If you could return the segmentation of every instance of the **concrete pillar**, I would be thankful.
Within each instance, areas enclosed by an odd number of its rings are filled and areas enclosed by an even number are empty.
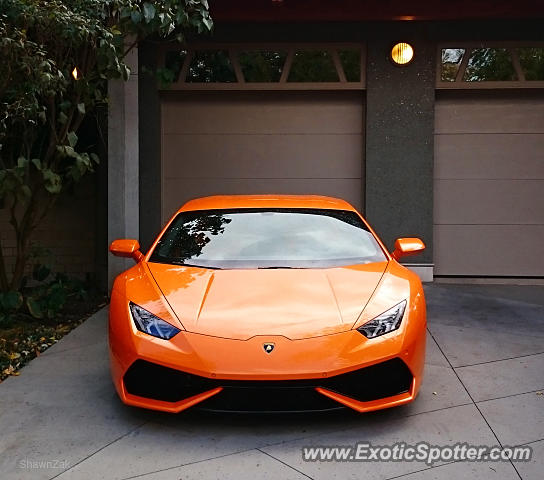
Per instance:
[[[109,81],[108,88],[109,104],[108,113],[108,244],[112,241],[119,238],[139,238],[139,165],[138,118],[138,54],[136,47],[127,55],[127,63],[132,71],[128,81],[118,80]],[[109,255],[108,260],[108,283],[110,290],[116,275],[134,264],[132,260],[120,258]]]
[[[394,25],[385,25],[368,42],[367,59],[366,140],[366,165],[365,214],[371,224],[391,250],[397,237],[420,237],[427,246],[426,252],[414,257],[408,257],[404,263],[411,265],[424,281],[432,280],[433,260],[433,147],[435,80],[435,42],[426,40],[421,32],[421,25],[414,22],[398,23]],[[408,65],[402,67],[394,65],[389,58],[390,49],[397,41],[405,41],[413,45],[415,53],[413,61]]]
[[[140,242],[143,252],[147,251],[162,228],[161,215],[162,208],[161,197],[161,115],[159,89],[157,83],[157,78],[154,73],[157,67],[157,53],[156,44],[142,42],[139,49],[139,62],[142,72],[139,78],[140,99],[139,103],[140,113],[139,151],[140,161]]]

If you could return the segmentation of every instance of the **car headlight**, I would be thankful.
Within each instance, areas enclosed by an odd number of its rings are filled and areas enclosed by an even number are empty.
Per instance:
[[[147,334],[163,339],[168,340],[177,334],[181,330],[163,320],[141,307],[131,302],[130,301],[129,308],[135,325],[138,330]]]
[[[361,326],[357,330],[369,339],[383,335],[399,328],[403,317],[407,302],[404,300],[383,313]]]

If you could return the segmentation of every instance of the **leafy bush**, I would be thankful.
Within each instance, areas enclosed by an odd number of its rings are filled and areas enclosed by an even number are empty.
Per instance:
[[[54,275],[47,265],[36,263],[33,268],[32,277],[33,285],[23,287],[20,292],[9,291],[0,293],[0,327],[9,327],[15,319],[29,315],[35,319],[55,320],[62,311],[67,301],[71,297],[78,300],[83,300],[87,298],[87,287],[83,281],[58,273]],[[23,280],[23,284],[28,283],[26,276]]]
[[[9,291],[7,292],[0,292],[0,327],[9,327],[11,324],[14,317],[23,305],[23,295],[19,292]]]
[[[33,236],[37,227],[53,206],[57,197],[94,169],[98,159],[94,152],[78,144],[78,131],[85,117],[93,114],[97,106],[107,104],[107,81],[113,79],[128,79],[130,72],[124,58],[138,42],[146,38],[183,40],[185,32],[206,33],[213,28],[206,0],[172,0],[150,1],[124,0],[0,0],[0,203],[7,209],[16,239],[15,267],[12,273],[7,271],[0,241],[0,292],[19,291],[22,287]],[[20,299],[12,295],[3,298],[3,310],[11,312]],[[61,300],[60,287],[51,287],[50,293]],[[51,306],[40,305],[42,314],[46,315]],[[36,304],[31,300],[32,310],[36,312]]]
[[[28,313],[33,317],[37,319],[55,319],[62,310],[66,303],[68,297],[72,296],[83,300],[87,294],[86,288],[82,282],[76,279],[71,279],[61,274],[57,274],[52,280],[32,289],[25,297],[25,303]]]

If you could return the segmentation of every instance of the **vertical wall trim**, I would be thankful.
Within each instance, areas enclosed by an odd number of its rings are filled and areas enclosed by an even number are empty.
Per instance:
[[[145,43],[140,44],[139,53],[139,63],[141,67],[141,74],[139,78],[139,93],[140,128],[138,137],[140,154],[140,189],[139,194],[140,211],[140,243],[143,251],[147,251],[154,239],[160,231],[162,226],[161,218],[162,206],[161,139],[161,111],[159,91],[155,71],[157,67],[157,44]]]
[[[139,129],[138,108],[138,51],[135,47],[128,55],[126,60],[131,70],[130,78],[126,81],[120,80],[111,80],[108,85],[109,106],[108,113],[108,243],[118,238],[139,238],[139,154],[138,133]],[[114,257],[111,254],[108,258],[108,285],[111,290],[114,277],[134,263],[130,260]]]
[[[365,207],[366,217],[391,250],[396,237],[411,236],[420,237],[427,246],[426,251],[414,258],[415,263],[432,266],[433,256],[433,144],[435,88],[435,60],[436,50],[434,42],[426,40],[421,32],[421,25],[409,22],[404,24],[384,25],[378,34],[368,41],[367,57],[366,146],[366,174]],[[401,67],[394,65],[389,58],[390,49],[397,41],[407,41],[413,45],[415,53],[413,61],[407,66]]]

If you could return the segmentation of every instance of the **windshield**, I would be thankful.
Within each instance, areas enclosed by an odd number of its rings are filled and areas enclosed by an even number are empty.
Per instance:
[[[355,212],[339,210],[317,209],[228,209],[189,211],[179,213],[159,241],[150,258],[151,262],[164,263],[222,269],[253,268],[323,268],[386,261],[386,256],[364,223]]]

